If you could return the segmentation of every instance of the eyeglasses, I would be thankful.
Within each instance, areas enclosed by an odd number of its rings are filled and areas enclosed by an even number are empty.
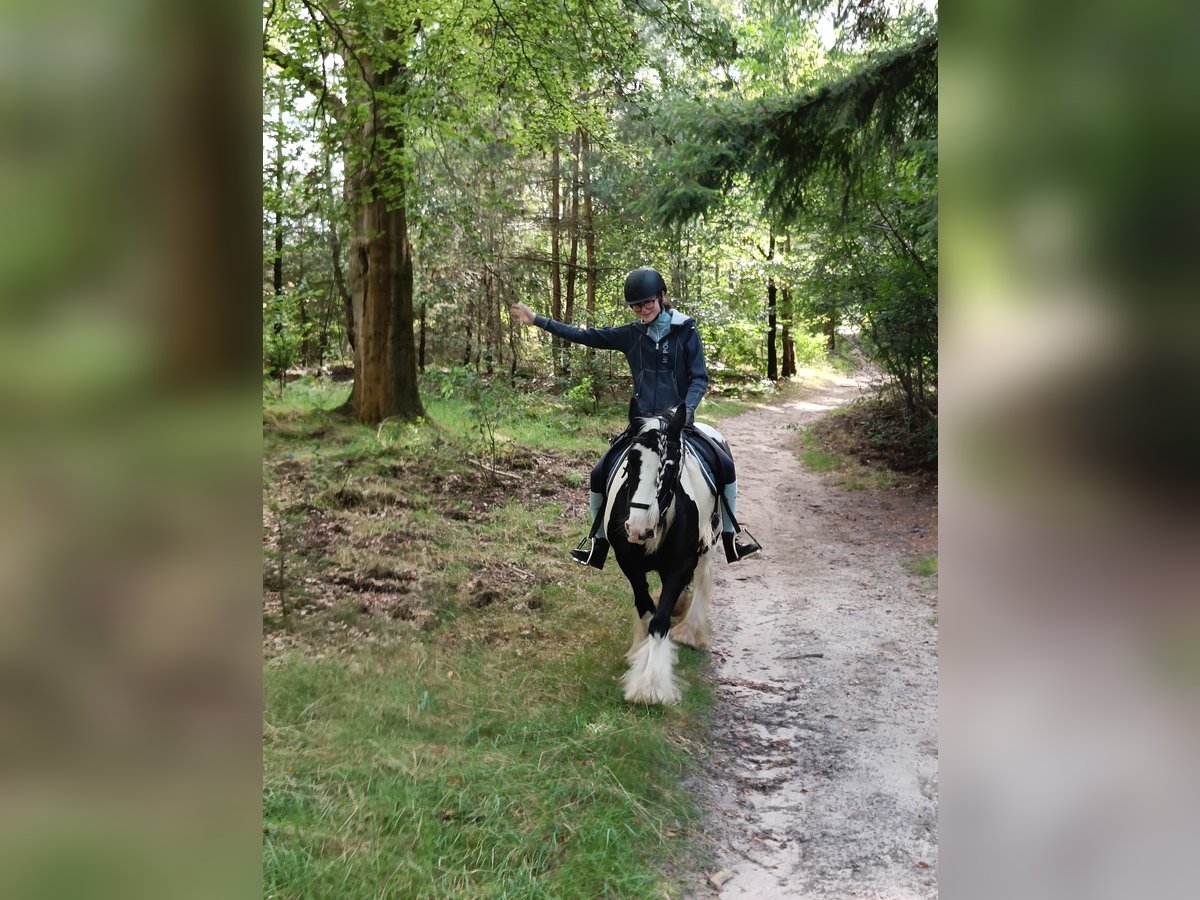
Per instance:
[[[637,311],[656,302],[658,297],[651,297],[653,298],[636,303],[630,305],[631,309]]]

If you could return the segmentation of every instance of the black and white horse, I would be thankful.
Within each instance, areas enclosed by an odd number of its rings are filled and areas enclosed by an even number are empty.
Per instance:
[[[604,513],[604,530],[619,565],[632,586],[635,605],[634,642],[627,655],[629,669],[623,677],[625,698],[630,702],[672,704],[681,698],[674,670],[677,643],[705,650],[709,646],[708,609],[712,588],[712,548],[716,539],[716,498],[697,456],[682,438],[687,410],[682,404],[667,417],[631,418],[632,442],[611,483]],[[647,573],[657,571],[662,586],[657,607],[648,589]],[[721,435],[707,426],[697,426],[718,439]],[[673,628],[672,614],[682,619]]]

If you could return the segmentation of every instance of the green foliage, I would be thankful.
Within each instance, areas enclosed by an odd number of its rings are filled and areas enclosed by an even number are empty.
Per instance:
[[[809,185],[819,175],[832,175],[842,185],[844,203],[870,186],[867,177],[885,152],[896,153],[911,140],[927,139],[936,134],[937,34],[933,31],[907,46],[881,51],[851,74],[809,93],[701,104],[685,101],[667,108],[663,125],[678,138],[670,173],[657,204],[660,221],[673,222],[691,219],[722,201],[741,172],[760,182],[767,205],[785,223],[797,222],[805,209]]]
[[[302,359],[302,346],[312,335],[311,325],[301,322],[297,314],[298,307],[303,301],[302,295],[295,291],[286,291],[280,295],[271,297],[264,303],[263,318],[263,353],[264,369],[270,377],[281,378],[288,369],[300,363]]]
[[[594,384],[590,376],[586,375],[579,379],[575,386],[564,392],[563,396],[570,404],[572,409],[577,412],[583,413],[595,411],[598,405],[598,399]]]

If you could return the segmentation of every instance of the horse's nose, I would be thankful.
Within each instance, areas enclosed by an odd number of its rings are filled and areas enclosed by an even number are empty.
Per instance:
[[[625,528],[630,541],[634,543],[642,543],[654,537],[654,527],[642,530],[633,525],[628,520],[625,524]]]

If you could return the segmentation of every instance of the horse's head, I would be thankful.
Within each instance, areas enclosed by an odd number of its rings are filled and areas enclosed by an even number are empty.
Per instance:
[[[637,430],[628,452],[626,467],[626,480],[630,507],[625,529],[630,543],[644,544],[660,536],[670,509],[679,477],[682,460],[681,434],[686,421],[686,407],[681,404],[667,417],[653,417],[636,420]]]

